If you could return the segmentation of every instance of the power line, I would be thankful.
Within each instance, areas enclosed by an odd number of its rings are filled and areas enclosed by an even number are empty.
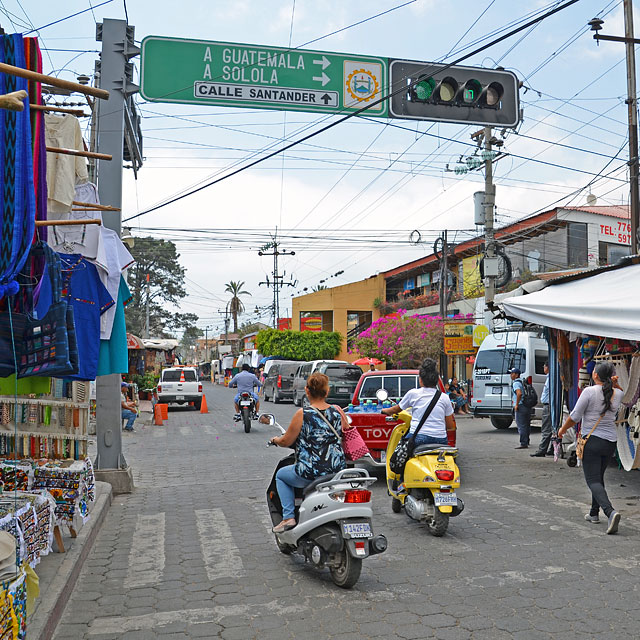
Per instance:
[[[37,32],[48,27],[55,25],[72,18],[100,7],[101,6],[108,4],[115,0],[105,0],[99,4],[66,16],[53,22],[44,25],[27,32],[22,35],[29,35],[30,33]]]

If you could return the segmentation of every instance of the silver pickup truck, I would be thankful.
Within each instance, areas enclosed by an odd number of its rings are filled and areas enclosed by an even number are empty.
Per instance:
[[[197,369],[189,367],[173,367],[164,369],[157,387],[158,402],[166,404],[175,403],[182,405],[192,401],[198,411],[201,407],[203,390],[202,384],[198,379]]]

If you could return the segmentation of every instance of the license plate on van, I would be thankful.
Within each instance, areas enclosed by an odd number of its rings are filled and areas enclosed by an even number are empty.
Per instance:
[[[341,387],[338,388],[338,393],[349,393],[349,388]]]
[[[499,387],[494,386],[493,388],[492,386],[492,394],[495,395],[501,395],[502,393],[502,387],[497,386]]]

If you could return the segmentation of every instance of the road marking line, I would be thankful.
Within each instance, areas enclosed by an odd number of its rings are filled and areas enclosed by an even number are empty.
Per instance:
[[[184,436],[188,437],[193,435],[193,433],[191,427],[185,426],[181,426],[179,429],[181,434]]]
[[[555,531],[568,529],[578,536],[584,538],[600,537],[600,534],[584,528],[584,523],[578,523],[559,517],[553,516],[539,509],[522,504],[518,502],[484,490],[465,490],[465,496],[476,498],[483,502],[493,504],[510,513],[521,517],[537,524]]]
[[[165,437],[167,432],[163,429],[160,429],[156,427],[153,431],[153,437]]]
[[[280,616],[296,614],[309,609],[307,605],[280,605],[277,600],[263,604],[257,604],[223,605],[207,609],[195,609],[167,611],[128,617],[121,616],[97,618],[89,624],[89,635],[112,634],[118,637],[127,632],[153,629],[166,626],[176,622],[184,623],[186,621],[192,625],[216,623],[228,616],[257,617],[266,613]]]
[[[203,427],[202,425],[202,430],[208,435],[214,436],[218,436],[219,435],[217,430],[213,427],[209,425],[204,425]]]
[[[124,583],[125,588],[131,588],[157,584],[161,579],[165,564],[165,512],[152,515],[138,515],[133,536],[133,543],[129,555],[129,567]]]
[[[222,577],[241,577],[245,574],[240,552],[234,542],[232,534],[222,509],[195,510],[196,524],[208,578],[212,581]]]

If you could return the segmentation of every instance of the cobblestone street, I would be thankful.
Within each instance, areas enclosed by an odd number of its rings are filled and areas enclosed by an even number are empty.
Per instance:
[[[430,537],[425,527],[408,519],[404,513],[393,514],[383,481],[373,486],[376,531],[389,537],[388,552],[365,560],[359,583],[350,592],[334,587],[327,572],[317,572],[297,558],[279,554],[272,535],[263,493],[276,463],[286,452],[264,446],[275,429],[255,423],[249,435],[233,421],[232,390],[205,384],[210,414],[204,416],[190,408],[171,408],[163,427],[136,425],[136,433],[124,436],[124,453],[134,469],[136,489],[131,496],[116,496],[54,637],[58,640],[133,638],[313,639],[417,638],[465,639],[638,638],[640,619],[638,600],[640,513],[640,474],[611,469],[606,473],[611,499],[623,516],[617,536],[605,536],[606,524],[592,525],[583,520],[590,498],[580,470],[549,458],[530,458],[529,451],[514,451],[518,439],[515,430],[496,431],[488,420],[458,419],[458,439],[465,513],[452,520],[444,538]],[[286,425],[295,407],[263,402],[262,411],[272,411]],[[531,443],[537,447],[540,431],[534,430]]]

